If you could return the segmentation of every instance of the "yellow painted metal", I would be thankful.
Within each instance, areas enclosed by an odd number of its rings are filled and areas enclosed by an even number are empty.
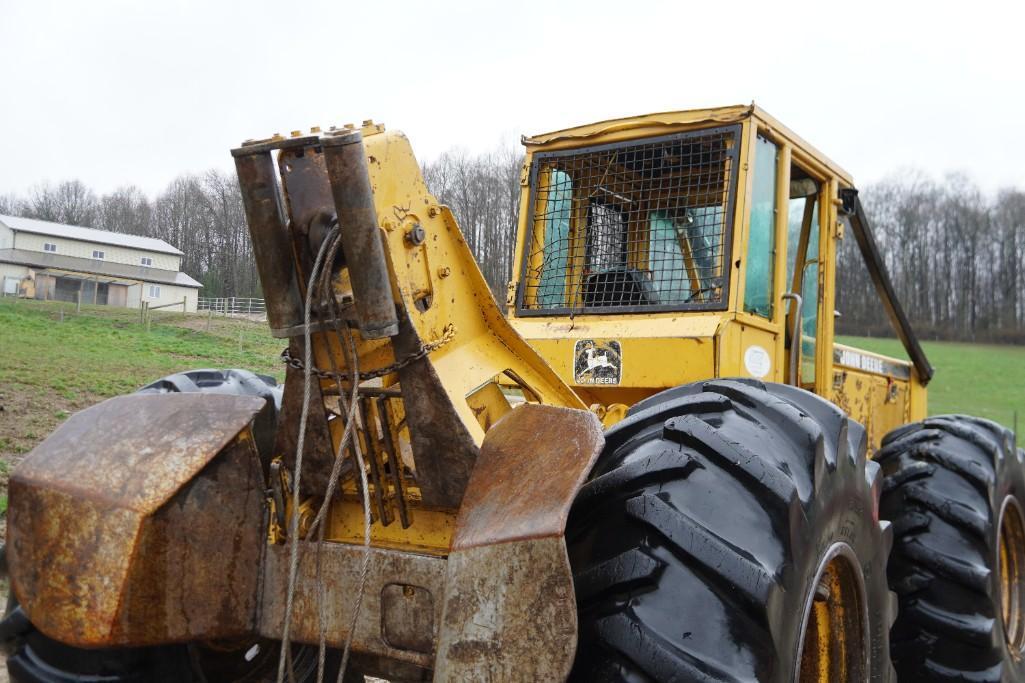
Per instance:
[[[512,406],[502,390],[496,377],[479,387],[467,396],[467,401],[481,427],[486,433],[499,419],[512,410]]]
[[[843,225],[838,214],[839,189],[853,187],[853,180],[847,172],[763,110],[753,105],[653,114],[605,121],[523,138],[527,154],[521,179],[520,221],[506,312],[517,332],[541,353],[554,369],[610,425],[619,414],[611,404],[631,404],[674,385],[715,377],[752,376],[752,368],[765,381],[787,382],[792,305],[780,298],[795,285],[786,281],[790,172],[794,164],[819,184],[815,204],[818,231],[818,252],[807,256],[818,263],[818,298],[803,305],[818,310],[814,357],[815,381],[805,387],[843,406],[868,427],[872,449],[889,429],[926,416],[926,390],[912,369],[900,376],[879,376],[854,368],[834,368],[837,242],[843,238]],[[740,125],[739,173],[732,224],[732,239],[723,274],[732,280],[725,310],[639,314],[582,314],[574,316],[517,316],[515,296],[528,240],[534,240],[542,226],[528,223],[531,217],[529,171],[535,154],[629,141],[729,124]],[[773,305],[770,319],[744,312],[745,269],[743,261],[748,243],[754,148],[759,135],[775,144],[778,150],[773,270]],[[619,384],[595,386],[577,383],[574,373],[574,346],[579,340],[617,341],[621,347],[622,370]],[[744,362],[754,347],[761,347],[769,358],[768,367]],[[574,214],[572,224],[582,226],[586,217]],[[904,369],[908,364],[892,359],[884,359]],[[800,293],[800,275],[794,278]]]
[[[830,683],[836,681],[855,681],[866,680],[869,657],[864,605],[863,587],[856,568],[844,554],[834,556],[822,569],[802,628],[804,637],[801,649],[801,657],[795,679],[801,683]]]
[[[457,332],[454,341],[431,354],[432,363],[453,403],[478,444],[485,435],[465,398],[496,374],[495,370],[511,369],[547,404],[584,409],[584,404],[507,323],[491,294],[450,210],[429,194],[407,138],[399,132],[384,132],[364,138],[377,213],[383,224],[395,293],[410,314],[413,326],[425,343],[439,339],[447,325],[454,325]],[[426,241],[414,247],[405,235],[416,224],[426,230]],[[429,295],[431,305],[421,312],[422,302]]]
[[[837,211],[838,190],[854,185],[845,171],[755,105],[654,114],[597,123],[525,138],[526,158],[521,180],[520,219],[506,318],[496,304],[449,210],[428,193],[407,138],[378,124],[363,130],[374,196],[392,278],[393,291],[424,343],[439,340],[447,327],[456,331],[452,341],[430,355],[432,364],[467,430],[479,444],[487,430],[510,409],[510,386],[528,401],[576,408],[590,406],[608,427],[624,417],[627,407],[659,391],[685,383],[718,377],[757,375],[766,381],[787,382],[791,306],[780,298],[794,286],[786,280],[790,172],[792,163],[817,181],[818,253],[807,255],[818,262],[818,299],[803,304],[818,309],[814,384],[807,387],[842,406],[868,427],[872,448],[887,430],[925,415],[926,391],[910,368],[907,379],[876,374],[857,368],[834,366],[834,319],[837,240],[842,238]],[[526,242],[538,236],[541,225],[531,224],[529,170],[534,154],[645,138],[727,124],[739,126],[738,153],[739,171],[724,276],[732,280],[724,310],[636,314],[517,317],[514,300]],[[764,317],[743,311],[746,246],[749,240],[754,148],[759,135],[777,145],[772,316]],[[408,529],[375,521],[372,531],[374,545],[443,554],[449,547],[455,511],[423,509],[412,490],[413,525]],[[618,341],[623,365],[618,385],[595,385],[579,381],[574,372],[577,343]],[[332,514],[328,537],[358,544],[362,539],[360,502],[352,489],[344,491]],[[357,352],[364,371],[394,362],[388,343],[357,339]],[[317,366],[344,365],[344,354],[333,340],[314,335]],[[586,207],[576,201],[571,223],[584,225]],[[427,239],[417,244],[406,236],[415,225],[425,230]],[[575,231],[571,250],[584,250],[583,230]],[[404,461],[409,456],[408,435],[399,434]],[[341,436],[341,420],[330,425],[336,446]],[[769,362],[757,365],[746,361],[752,352]],[[645,259],[643,248],[630,256],[631,263]],[[395,377],[384,377],[382,387],[394,383]]]
[[[511,407],[496,383],[496,376],[519,388],[527,400],[553,406],[587,409],[585,404],[510,326],[498,307],[448,207],[443,206],[428,191],[408,140],[401,132],[386,131],[382,124],[362,128],[376,210],[385,244],[394,298],[405,310],[414,329],[424,344],[436,343],[453,330],[452,340],[429,354],[431,365],[462,423],[479,446],[490,427]],[[407,491],[412,525],[404,529],[396,521],[386,525],[376,518],[371,528],[373,546],[444,555],[449,551],[456,509],[432,509],[422,505],[415,485]],[[325,535],[328,540],[361,544],[363,540],[363,508],[351,481],[332,506]],[[362,373],[393,364],[395,360],[388,340],[367,340],[353,332]],[[312,335],[314,361],[320,368],[347,368],[346,355],[333,334]],[[404,427],[394,436],[403,464],[415,470],[408,431]],[[337,450],[344,430],[344,420],[336,419],[328,425]],[[415,225],[427,234],[423,242],[407,238]],[[386,388],[397,381],[395,374],[383,377],[379,387]],[[334,285],[341,294],[349,289],[344,277]],[[323,380],[322,389],[335,391],[334,381]],[[400,401],[395,404],[397,422],[403,422]],[[386,494],[393,493],[392,482],[382,482]],[[365,453],[370,453],[364,434],[360,437]],[[270,533],[271,541],[280,541],[280,534]],[[304,501],[312,508],[316,500]]]
[[[407,529],[403,529],[400,524],[394,523],[384,526],[377,519],[371,526],[371,543],[374,547],[396,549],[441,556],[449,552],[456,516],[453,511],[415,507],[413,515],[413,524]],[[362,503],[353,495],[347,495],[341,502],[332,505],[325,537],[331,540],[361,545],[364,541],[363,512]]]
[[[1025,649],[1025,525],[1020,508],[1014,496],[1010,496],[1003,502],[999,527],[999,579],[1002,617],[1006,642],[1011,652],[1018,657]]]

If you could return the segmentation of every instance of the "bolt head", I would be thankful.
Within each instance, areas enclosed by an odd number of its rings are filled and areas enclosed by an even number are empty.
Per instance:
[[[407,232],[405,237],[410,244],[414,246],[417,246],[423,243],[426,239],[426,232],[422,226],[418,223],[411,227]]]

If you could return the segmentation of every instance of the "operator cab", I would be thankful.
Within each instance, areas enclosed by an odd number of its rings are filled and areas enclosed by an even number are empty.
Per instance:
[[[593,124],[523,139],[527,152],[522,185],[517,253],[506,306],[514,326],[583,397],[621,417],[624,407],[666,388],[714,377],[743,376],[798,385],[839,403],[862,420],[869,417],[854,405],[879,403],[863,394],[868,385],[890,393],[891,413],[877,431],[924,416],[924,371],[915,376],[911,364],[834,344],[836,246],[850,220],[841,196],[853,196],[853,179],[842,169],[754,105],[648,115]],[[588,362],[597,353],[614,360],[613,367]],[[890,292],[884,296],[884,308],[900,310]]]

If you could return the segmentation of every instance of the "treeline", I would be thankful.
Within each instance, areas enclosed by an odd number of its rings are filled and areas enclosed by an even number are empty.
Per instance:
[[[1010,188],[989,196],[967,177],[958,173],[937,180],[917,171],[908,171],[864,188],[861,194],[898,295],[920,335],[927,338],[1025,343],[1025,191]],[[203,296],[261,296],[236,177],[216,170],[202,174],[180,176],[153,200],[131,185],[100,196],[78,180],[38,186],[24,196],[0,195],[0,213],[162,238],[184,251],[183,270],[204,283]],[[443,203],[451,207],[497,300],[504,302],[515,246],[522,158],[518,150],[500,149],[480,154],[452,150],[421,166],[427,184]],[[838,332],[887,336],[893,333],[863,265],[853,235],[846,236],[839,249]]]
[[[162,239],[184,252],[181,270],[203,283],[202,297],[231,296],[261,296],[238,183],[234,175],[214,170],[199,175],[191,174],[179,176],[154,198],[149,198],[138,187],[127,185],[107,194],[98,194],[79,180],[40,184],[24,195],[0,195],[0,213]]]
[[[523,157],[518,150],[499,149],[495,151],[474,155],[461,150],[449,151],[422,166],[423,176],[431,192],[444,204],[450,207],[494,295],[500,304],[504,304],[507,284],[510,279],[516,236],[520,190],[520,175]]]
[[[922,338],[1025,343],[1025,191],[1007,188],[989,197],[964,174],[951,174],[938,181],[918,171],[908,171],[867,187],[861,195],[895,288],[908,315]],[[849,236],[840,245],[838,275],[838,331],[851,334],[893,335],[866,273],[854,236]]]

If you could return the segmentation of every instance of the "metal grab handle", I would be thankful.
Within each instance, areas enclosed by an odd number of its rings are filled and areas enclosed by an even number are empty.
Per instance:
[[[781,299],[786,300],[790,299],[795,301],[795,310],[794,321],[791,333],[791,362],[789,376],[789,383],[795,386],[798,386],[798,370],[800,359],[800,353],[802,330],[802,319],[803,299],[801,295],[794,292],[789,292],[782,295]]]

